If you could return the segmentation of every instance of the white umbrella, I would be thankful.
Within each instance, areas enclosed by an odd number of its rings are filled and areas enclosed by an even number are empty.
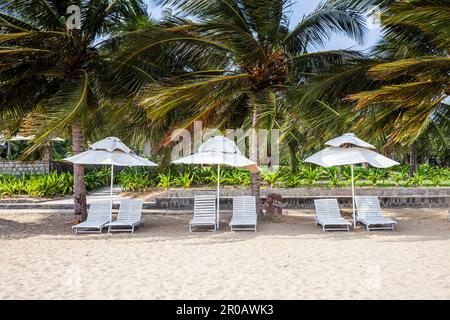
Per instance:
[[[5,138],[7,137],[3,134],[0,134],[0,141],[6,142],[9,141],[30,141],[34,139],[35,137],[35,135],[26,136],[22,135],[16,135],[9,138]],[[53,141],[58,141],[60,142],[65,140],[63,139],[58,137],[50,139]]]
[[[354,164],[367,163],[378,168],[385,168],[400,164],[399,163],[380,154],[370,149],[375,149],[374,146],[360,139],[350,132],[342,136],[332,139],[324,144],[331,146],[307,158],[305,161],[326,167],[345,165],[351,165],[351,175],[352,197],[353,221],[355,228],[356,224],[355,204],[354,199],[355,195],[354,186]]]
[[[217,172],[218,176],[217,183],[217,214],[216,218],[217,222],[217,227],[219,227],[220,185],[220,166],[224,165],[236,167],[241,167],[253,172],[260,170],[256,163],[245,157],[233,141],[223,136],[216,136],[209,139],[198,147],[198,153],[197,153],[172,161],[175,164],[196,164],[217,165]]]
[[[114,166],[156,166],[158,165],[144,158],[138,156],[119,139],[115,137],[108,137],[91,145],[91,149],[73,156],[63,159],[66,161],[76,164],[111,165],[111,171],[110,201],[112,207],[113,177],[114,179]]]

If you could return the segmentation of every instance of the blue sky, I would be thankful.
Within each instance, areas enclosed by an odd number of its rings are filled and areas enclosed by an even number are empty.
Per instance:
[[[354,41],[345,37],[336,35],[332,37],[325,47],[326,50],[335,49],[344,49],[363,50],[368,48],[375,44],[380,39],[381,35],[379,25],[373,23],[373,19],[368,18],[367,25],[369,29],[365,43],[361,47]],[[303,16],[314,10],[322,0],[297,0],[290,9],[292,13],[291,18],[291,26],[293,26],[300,21]],[[147,0],[148,4],[149,10],[153,17],[157,19],[161,18],[161,8],[155,6],[151,0]]]

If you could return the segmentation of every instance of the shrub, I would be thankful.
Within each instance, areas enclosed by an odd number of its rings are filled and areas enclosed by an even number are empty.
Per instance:
[[[138,171],[134,170],[124,170],[119,176],[119,181],[124,191],[133,191],[142,192],[148,190],[151,185],[152,185],[152,181],[151,177],[143,172]]]
[[[377,185],[379,182],[385,178],[385,172],[384,172],[381,170],[376,168],[374,169],[369,169],[367,174],[367,178],[373,185]]]
[[[278,168],[272,171],[269,171],[271,170],[265,168],[262,172],[261,174],[261,178],[269,183],[272,189],[278,182],[282,180],[282,179],[285,174],[281,168]]]
[[[192,182],[194,179],[194,174],[190,171],[186,170],[188,171],[186,171],[182,173],[180,172],[178,176],[178,177],[175,178],[175,183],[177,186],[181,186],[183,189],[187,189],[191,186]]]
[[[169,172],[166,174],[159,174],[158,176],[159,180],[158,187],[163,188],[166,190],[167,190],[170,188],[173,183],[172,177],[169,170]]]
[[[340,174],[340,168],[338,167],[330,167],[332,168],[328,168],[325,170],[325,174],[328,179],[328,186],[331,187],[335,187],[339,184]]]
[[[410,177],[407,181],[407,185],[414,186],[421,186],[423,185],[425,180],[425,176],[422,175],[417,172],[413,175],[415,176]]]
[[[396,187],[399,187],[402,180],[403,182],[407,176],[407,174],[401,171],[399,172],[392,172],[391,171],[390,176],[394,182]]]
[[[300,171],[300,175],[306,184],[311,186],[315,184],[317,180],[321,178],[322,174],[321,168],[320,167],[306,166]]]

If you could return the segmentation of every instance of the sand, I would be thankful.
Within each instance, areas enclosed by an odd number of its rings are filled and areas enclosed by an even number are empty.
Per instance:
[[[385,214],[399,221],[398,232],[381,231],[368,233],[361,227],[355,232],[322,233],[314,226],[312,210],[289,211],[290,216],[281,218],[276,222],[262,222],[257,233],[245,232],[231,233],[226,226],[226,214],[219,232],[188,232],[189,215],[145,215],[145,226],[133,234],[74,235],[67,222],[73,219],[70,214],[52,213],[0,212],[0,299],[450,299],[450,225],[446,209],[386,209]]]

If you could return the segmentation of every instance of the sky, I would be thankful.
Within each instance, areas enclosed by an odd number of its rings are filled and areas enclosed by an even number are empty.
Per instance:
[[[344,36],[334,35],[323,49],[326,50],[345,49],[360,50],[366,50],[375,44],[381,38],[380,26],[368,17],[367,22],[368,31],[366,39],[363,45],[359,45],[354,41]],[[316,8],[323,0],[297,0],[290,9],[291,13],[291,27],[295,26],[302,18],[303,16],[308,14]],[[158,19],[161,17],[161,8],[155,5],[152,0],[147,0],[149,12],[150,12],[153,18]]]

